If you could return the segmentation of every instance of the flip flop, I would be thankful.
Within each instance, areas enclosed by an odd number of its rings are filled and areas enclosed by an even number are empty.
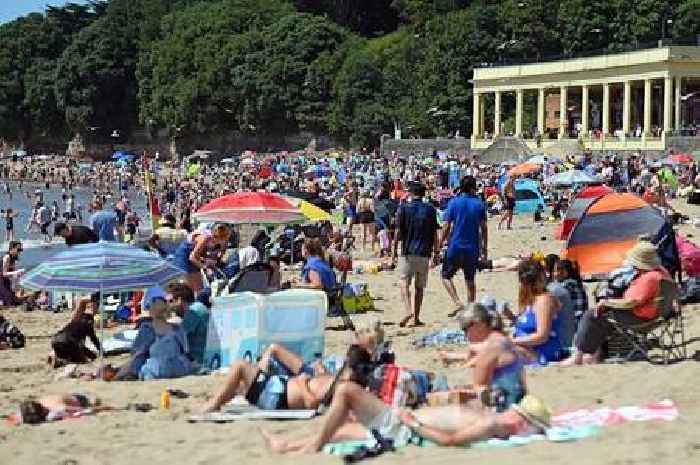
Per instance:
[[[408,322],[412,317],[413,319],[413,315],[409,315],[405,317],[399,322],[399,326],[400,328],[404,328],[407,326]]]

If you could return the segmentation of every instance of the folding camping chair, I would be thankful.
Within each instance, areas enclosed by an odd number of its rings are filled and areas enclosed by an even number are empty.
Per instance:
[[[270,285],[274,270],[272,266],[267,263],[259,262],[249,265],[243,269],[222,288],[227,288],[229,293],[242,292],[253,292],[262,293],[271,291]]]
[[[613,339],[609,343],[609,352],[612,345],[616,346],[620,355],[626,360],[632,360],[638,357],[653,363],[653,361],[648,352],[656,348],[661,349],[663,364],[686,359],[687,355],[682,308],[679,299],[680,295],[678,285],[673,281],[665,279],[660,282],[656,302],[658,317],[652,320],[635,325],[623,324],[616,320],[613,313],[607,319],[614,329]]]

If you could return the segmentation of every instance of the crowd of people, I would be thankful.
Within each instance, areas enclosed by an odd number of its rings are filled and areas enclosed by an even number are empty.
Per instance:
[[[610,318],[623,325],[653,320],[660,315],[656,303],[660,282],[672,280],[651,243],[643,239],[627,253],[628,279],[623,293],[591,303],[575,262],[556,256],[527,253],[519,257],[496,259],[489,257],[488,217],[501,214],[499,225],[510,229],[517,196],[507,166],[480,164],[476,158],[442,159],[439,155],[378,157],[362,152],[342,159],[310,154],[279,154],[242,159],[237,168],[203,164],[181,170],[171,164],[151,163],[149,169],[156,172],[154,194],[162,217],[156,228],[144,236],[139,231],[139,215],[130,207],[145,184],[138,165],[120,167],[113,163],[58,168],[47,163],[18,161],[0,166],[4,189],[0,196],[27,195],[34,205],[27,232],[37,226],[47,241],[61,236],[69,246],[99,241],[130,241],[171,260],[184,274],[183,281],[147,291],[138,306],[149,315],[137,323],[138,333],[128,360],[120,366],[102,365],[96,372],[77,374],[111,381],[177,378],[202,370],[212,283],[223,271],[229,278],[249,266],[264,261],[274,270],[273,289],[296,287],[323,291],[333,298],[342,256],[348,249],[391,262],[397,267],[404,313],[399,326],[422,326],[421,309],[431,267],[441,266],[440,277],[452,304],[445,318],[454,318],[470,345],[463,351],[438,351],[443,363],[461,363],[472,372],[472,385],[451,387],[464,404],[407,408],[436,402],[448,387],[436,382],[437,374],[420,369],[410,371],[416,386],[421,385],[419,401],[396,411],[380,400],[376,371],[397,361],[379,321],[364,321],[356,327],[355,338],[347,353],[309,362],[279,345],[270,345],[259,361],[234,361],[222,386],[201,409],[206,412],[217,411],[238,394],[260,409],[323,409],[326,414],[319,433],[298,440],[263,432],[270,449],[276,452],[316,452],[331,441],[366,438],[369,431],[402,444],[428,440],[443,445],[458,445],[483,439],[541,432],[548,428],[551,411],[527,389],[526,366],[559,362],[567,366],[602,361],[602,346],[611,329]],[[270,239],[271,230],[262,230],[244,245],[240,228],[222,223],[195,225],[191,215],[206,202],[231,192],[250,190],[297,195],[327,209],[336,208],[341,218],[336,226],[321,224],[313,232],[302,231],[300,276],[284,281],[280,250],[285,234]],[[594,159],[590,153],[557,163],[545,161],[534,179],[544,180],[566,165],[593,173],[612,188],[638,193],[660,208],[669,209],[667,199],[699,181],[696,163],[670,169],[640,157]],[[69,323],[52,338],[49,360],[53,366],[94,361],[97,354],[85,346],[88,338],[98,352],[102,348],[93,328],[100,297],[94,294],[79,300]],[[2,306],[36,301],[40,296],[23,292],[17,285],[22,242],[14,234],[15,211],[3,210],[9,250],[3,258],[0,287]],[[477,295],[477,273],[500,268],[517,272],[518,305],[499,309],[493,299]],[[23,403],[17,416],[20,422],[38,422],[57,415],[53,412],[97,405],[71,396]],[[575,189],[558,190],[541,183],[554,217],[561,214]],[[89,225],[84,225],[73,191],[79,185],[91,190]],[[39,183],[45,188],[62,188],[64,205],[46,206]],[[461,297],[453,280],[461,270],[467,293]]]

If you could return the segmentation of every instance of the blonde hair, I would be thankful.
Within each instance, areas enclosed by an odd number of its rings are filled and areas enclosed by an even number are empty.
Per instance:
[[[377,318],[362,319],[361,322],[355,324],[356,328],[355,332],[356,336],[368,336],[376,347],[384,342],[385,332],[381,321]]]

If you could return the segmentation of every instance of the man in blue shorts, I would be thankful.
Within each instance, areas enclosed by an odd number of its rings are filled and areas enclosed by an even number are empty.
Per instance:
[[[486,209],[482,200],[476,195],[477,189],[476,179],[472,176],[466,176],[461,180],[459,195],[449,202],[443,217],[444,224],[444,231],[441,242],[441,246],[448,240],[448,246],[444,258],[442,272],[443,283],[455,306],[454,310],[448,314],[452,317],[465,308],[459,298],[454,284],[452,280],[455,274],[461,269],[465,278],[468,294],[468,302],[474,302],[476,298],[475,275],[480,260],[486,261],[488,256],[487,251],[487,237]]]

